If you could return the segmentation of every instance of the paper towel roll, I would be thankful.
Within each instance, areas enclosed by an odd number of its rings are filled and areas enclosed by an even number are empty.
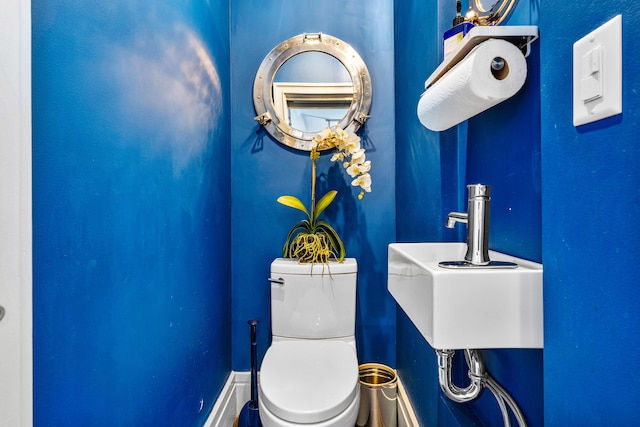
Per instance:
[[[523,85],[526,79],[527,71],[526,60],[520,50],[513,44],[501,39],[489,39],[475,47],[468,55],[445,74],[421,96],[417,109],[420,122],[429,129],[436,131],[442,131],[462,122],[513,96]],[[492,62],[497,58],[501,58],[504,62],[504,67],[500,70],[492,70]]]

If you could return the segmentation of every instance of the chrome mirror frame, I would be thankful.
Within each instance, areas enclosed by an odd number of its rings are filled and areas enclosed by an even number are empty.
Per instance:
[[[370,118],[369,114],[372,98],[372,88],[370,76],[366,65],[360,56],[350,45],[335,37],[321,33],[304,33],[287,39],[271,50],[262,62],[254,79],[253,92],[254,107],[257,115],[254,120],[258,121],[277,141],[292,148],[305,151],[311,151],[311,144],[313,137],[319,132],[308,132],[293,128],[279,119],[275,111],[272,93],[272,87],[276,73],[287,60],[300,53],[314,51],[326,53],[332,56],[342,63],[350,75],[353,85],[353,100],[346,114],[337,125],[346,131],[355,132]]]
[[[513,7],[517,0],[497,0],[488,7],[484,5],[482,0],[473,0],[473,5],[470,4],[469,10],[465,14],[464,20],[473,23],[474,25],[491,26],[496,26],[501,24],[509,15]]]

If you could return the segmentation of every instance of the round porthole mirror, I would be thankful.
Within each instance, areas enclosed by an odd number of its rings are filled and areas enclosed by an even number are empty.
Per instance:
[[[329,35],[320,33],[306,33],[288,39],[272,49],[262,62],[255,77],[253,89],[253,97],[256,114],[255,119],[280,143],[296,149],[310,151],[312,138],[324,128],[338,126],[350,132],[354,132],[367,121],[372,97],[370,76],[364,61],[352,47],[343,41]]]

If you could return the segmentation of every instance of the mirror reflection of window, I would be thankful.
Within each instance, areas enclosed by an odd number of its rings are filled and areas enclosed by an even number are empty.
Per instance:
[[[352,104],[354,95],[353,90],[353,85],[349,83],[311,83],[273,82],[273,100],[274,108],[278,117],[292,128],[302,130],[306,132],[318,132],[326,127],[334,126],[344,118]]]
[[[318,132],[327,127],[332,127],[339,123],[346,113],[347,109],[319,108],[320,109],[300,108],[293,108],[289,107],[289,124],[292,128],[301,129],[305,129]]]
[[[349,72],[339,60],[332,56],[323,52],[309,51],[294,56],[285,62],[278,71],[274,79],[272,95],[275,109],[279,118],[293,128],[306,132],[318,132],[326,127],[334,126],[345,117],[353,101],[353,86]]]

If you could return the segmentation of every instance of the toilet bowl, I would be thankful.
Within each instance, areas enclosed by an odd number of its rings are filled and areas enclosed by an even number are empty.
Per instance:
[[[272,344],[267,350],[261,365],[258,389],[259,414],[263,427],[352,427],[356,423],[360,400],[359,372],[355,341],[355,311],[357,264],[355,259],[345,259],[343,263],[332,264],[328,267],[321,265],[300,264],[295,260],[278,258],[271,264],[271,304]]]
[[[358,363],[354,347],[347,342],[323,340],[277,341],[267,351],[263,360],[260,374],[259,393],[259,413],[264,427],[290,427],[297,426],[320,427],[339,427],[354,426],[357,418],[360,398],[360,389],[358,379]]]

